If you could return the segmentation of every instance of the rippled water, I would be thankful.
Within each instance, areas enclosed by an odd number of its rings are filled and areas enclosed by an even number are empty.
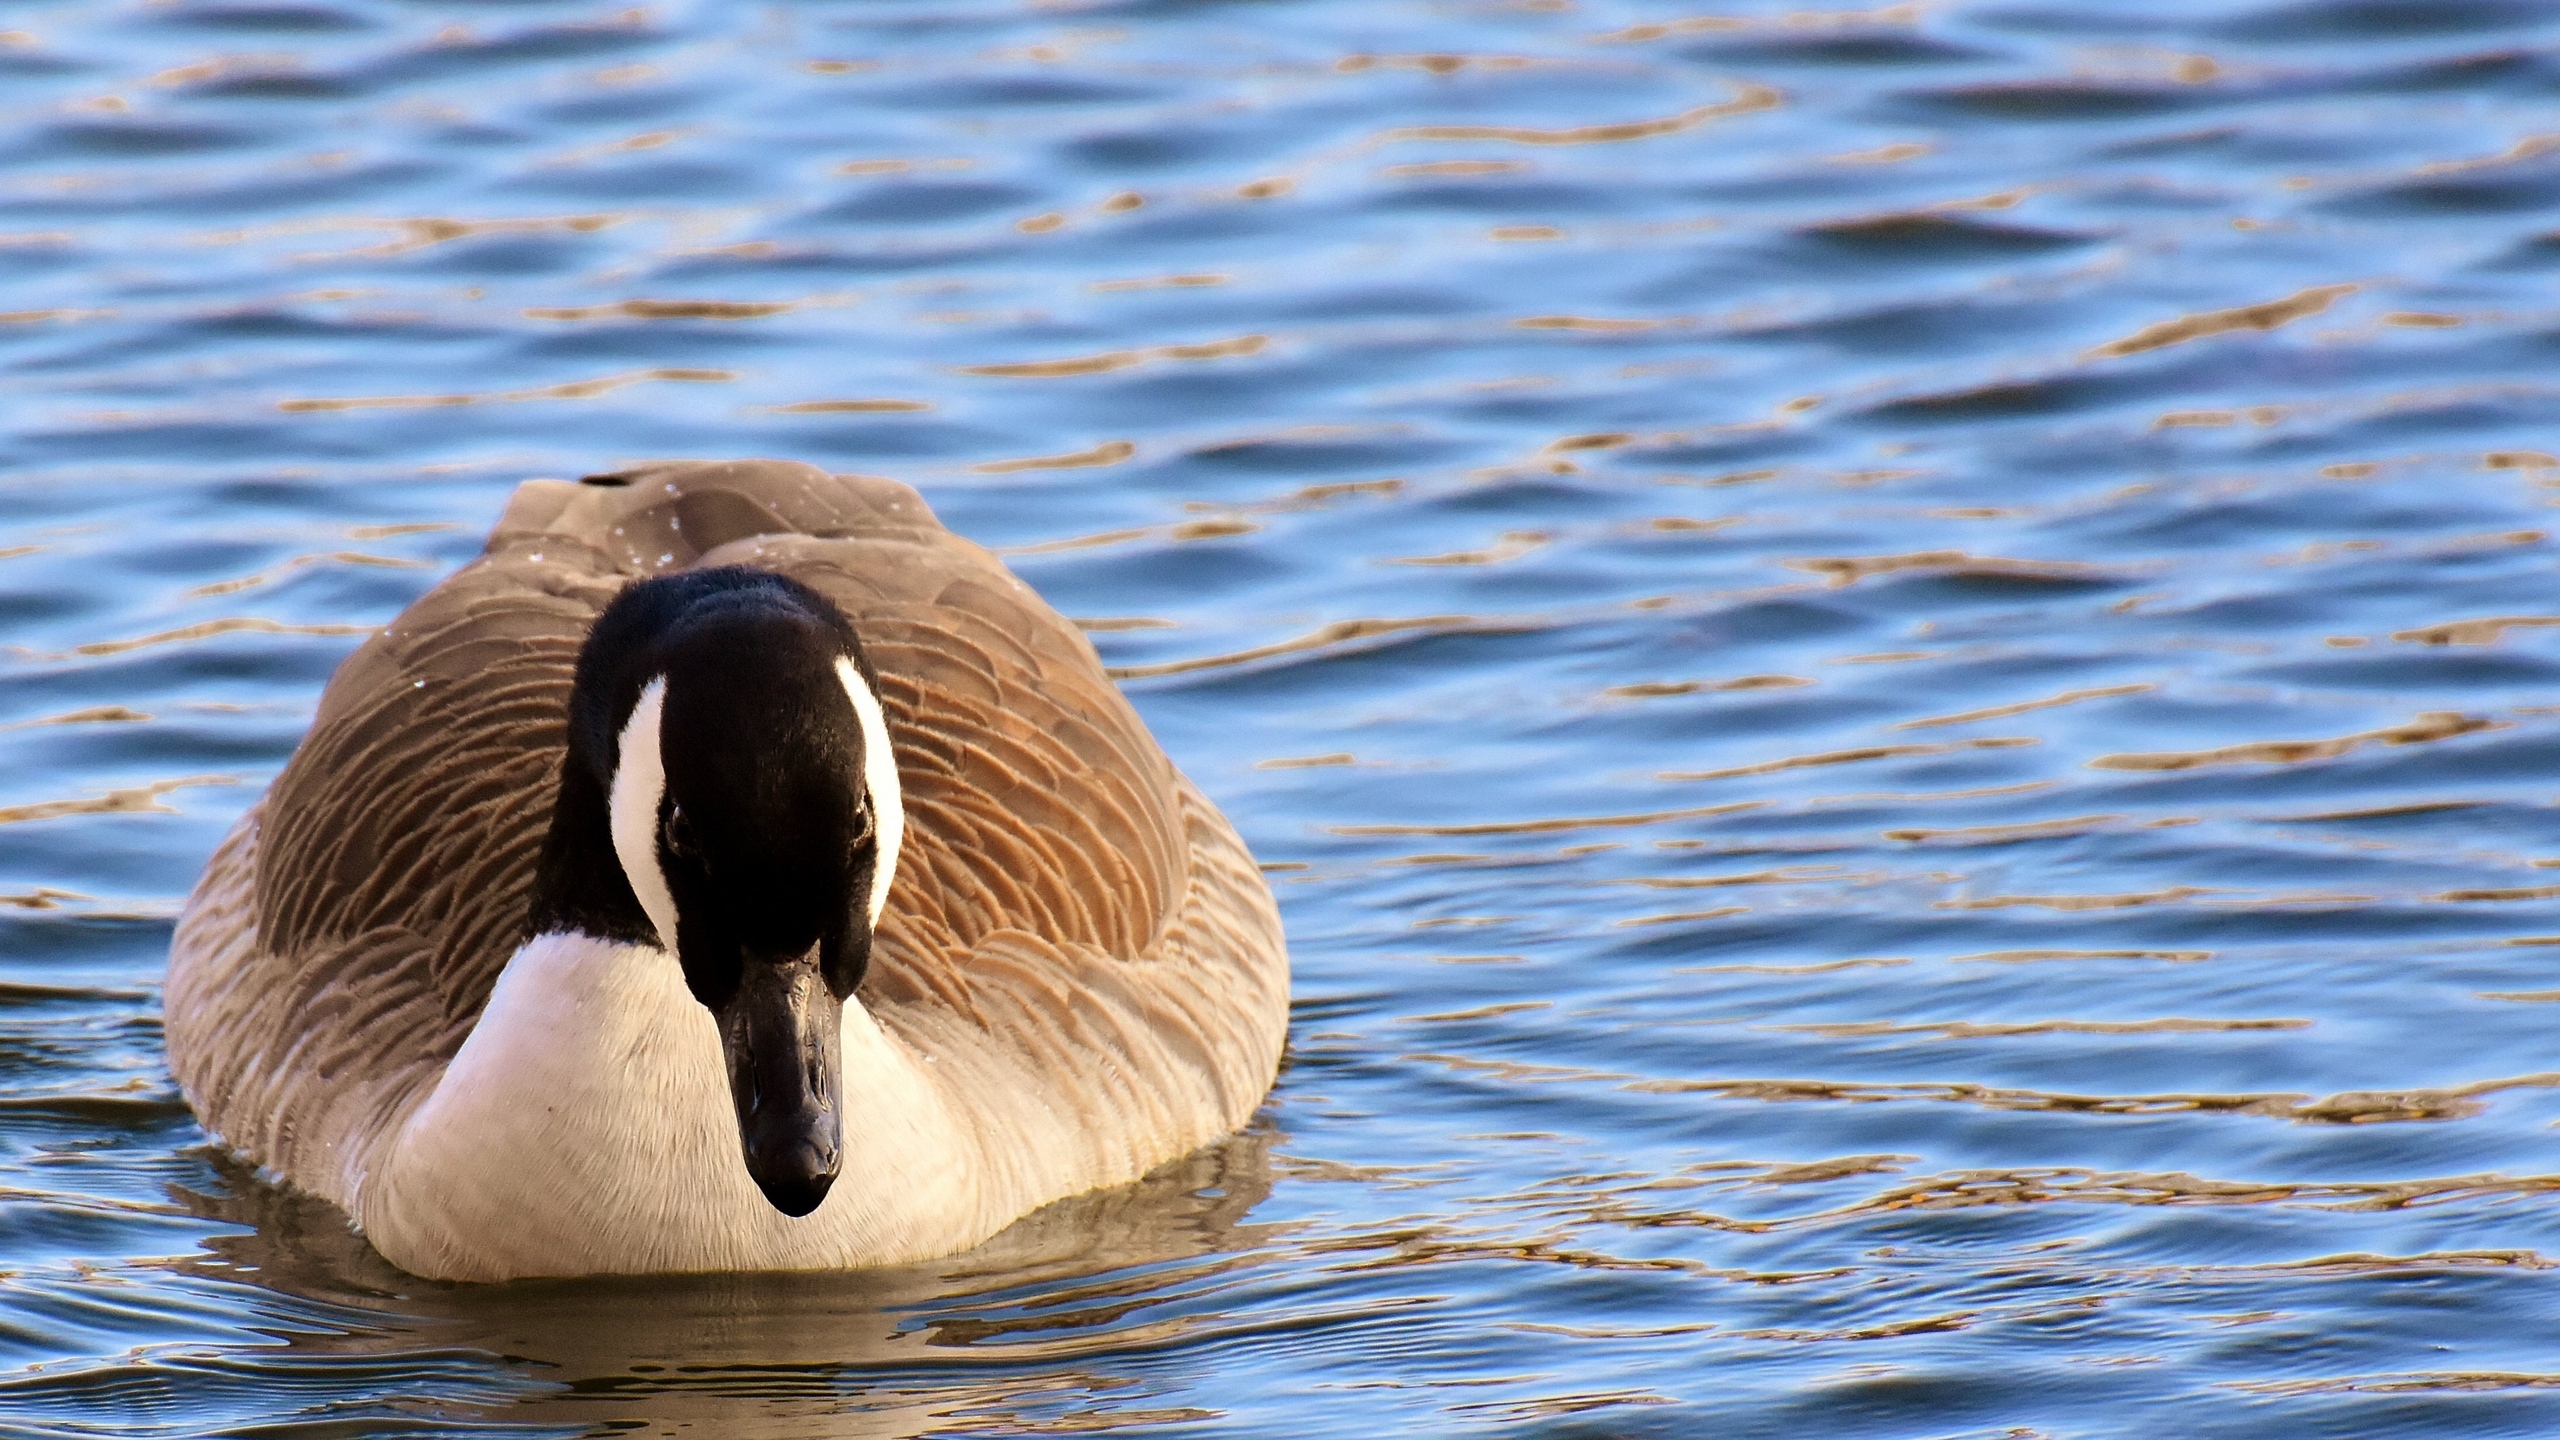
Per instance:
[[[1597,0],[724,4],[21,0],[0,26],[0,1264],[0,1427],[14,1435],[1389,1433],[1946,1436],[2519,1434],[2560,1428],[2560,683],[2550,506],[2560,494],[2560,7],[2517,0],[2086,1],[1697,14]],[[266,1189],[209,1148],[165,1074],[156,1005],[173,910],[219,833],[284,761],[338,657],[473,550],[513,482],[657,455],[779,455],[904,478],[1086,626],[1157,732],[1269,861],[1294,941],[1299,999],[1288,1070],[1252,1131],[1138,1187],[1058,1205],[969,1257],[885,1274],[446,1287],[391,1272],[328,1211]]]

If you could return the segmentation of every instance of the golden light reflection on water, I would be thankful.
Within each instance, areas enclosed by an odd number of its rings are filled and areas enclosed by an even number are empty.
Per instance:
[[[484,404],[596,399],[630,386],[658,382],[720,383],[736,379],[733,371],[687,367],[658,367],[583,380],[497,392],[303,398],[279,400],[273,408],[288,414],[384,409],[444,408]]]

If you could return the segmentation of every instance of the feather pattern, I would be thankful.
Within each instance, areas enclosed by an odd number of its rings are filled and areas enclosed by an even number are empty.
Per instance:
[[[396,1264],[453,1279],[634,1270],[840,1266],[918,1259],[967,1247],[1045,1201],[1134,1178],[1247,1120],[1275,1075],[1288,1007],[1285,946],[1267,885],[1224,817],[1167,760],[1079,633],[982,549],[945,531],[908,486],[782,462],[656,465],[586,483],[540,480],[519,487],[481,556],[421,598],[340,667],[297,754],[213,856],[178,925],[166,995],[171,1067],[207,1126],[277,1179],[340,1205]],[[527,911],[562,766],[572,668],[587,627],[625,583],[675,569],[734,564],[782,572],[826,594],[863,635],[895,751],[908,828],[858,1004],[847,1006],[848,1167],[826,1205],[804,1221],[776,1215],[744,1180],[708,1017],[653,948],[527,944]]]

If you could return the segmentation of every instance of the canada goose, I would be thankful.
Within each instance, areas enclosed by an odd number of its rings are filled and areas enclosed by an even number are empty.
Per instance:
[[[945,531],[908,486],[776,461],[670,465],[518,487],[481,556],[417,601],[339,667],[295,756],[210,860],[177,926],[165,999],[170,1066],[206,1126],[272,1178],[335,1203],[393,1264],[430,1278],[866,1266],[932,1258],[972,1246],[1048,1200],[1129,1180],[1243,1123],[1272,1082],[1285,1030],[1288,962],[1269,888],[1226,820],[1162,754],[1079,633],[982,549]]]

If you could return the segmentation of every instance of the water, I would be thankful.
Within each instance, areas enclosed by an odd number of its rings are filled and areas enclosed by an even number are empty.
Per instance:
[[[0,1101],[0,1429],[23,1436],[662,1434],[2462,1435],[2560,1428],[2560,1025],[2560,651],[2549,506],[2560,493],[2560,7],[2498,0],[2081,0],[1794,13],[1740,0],[1711,15],[1593,0],[659,5],[20,0],[0,25]],[[336,660],[474,548],[514,481],[657,456],[756,453],[902,477],[1080,620],[1164,742],[1268,861],[1293,937],[1298,999],[1287,1071],[1251,1131],[1139,1186],[1054,1207],[972,1256],[887,1274],[443,1287],[391,1272],[328,1211],[266,1189],[210,1148],[165,1074],[156,1004],[173,911],[219,834],[285,760]]]

